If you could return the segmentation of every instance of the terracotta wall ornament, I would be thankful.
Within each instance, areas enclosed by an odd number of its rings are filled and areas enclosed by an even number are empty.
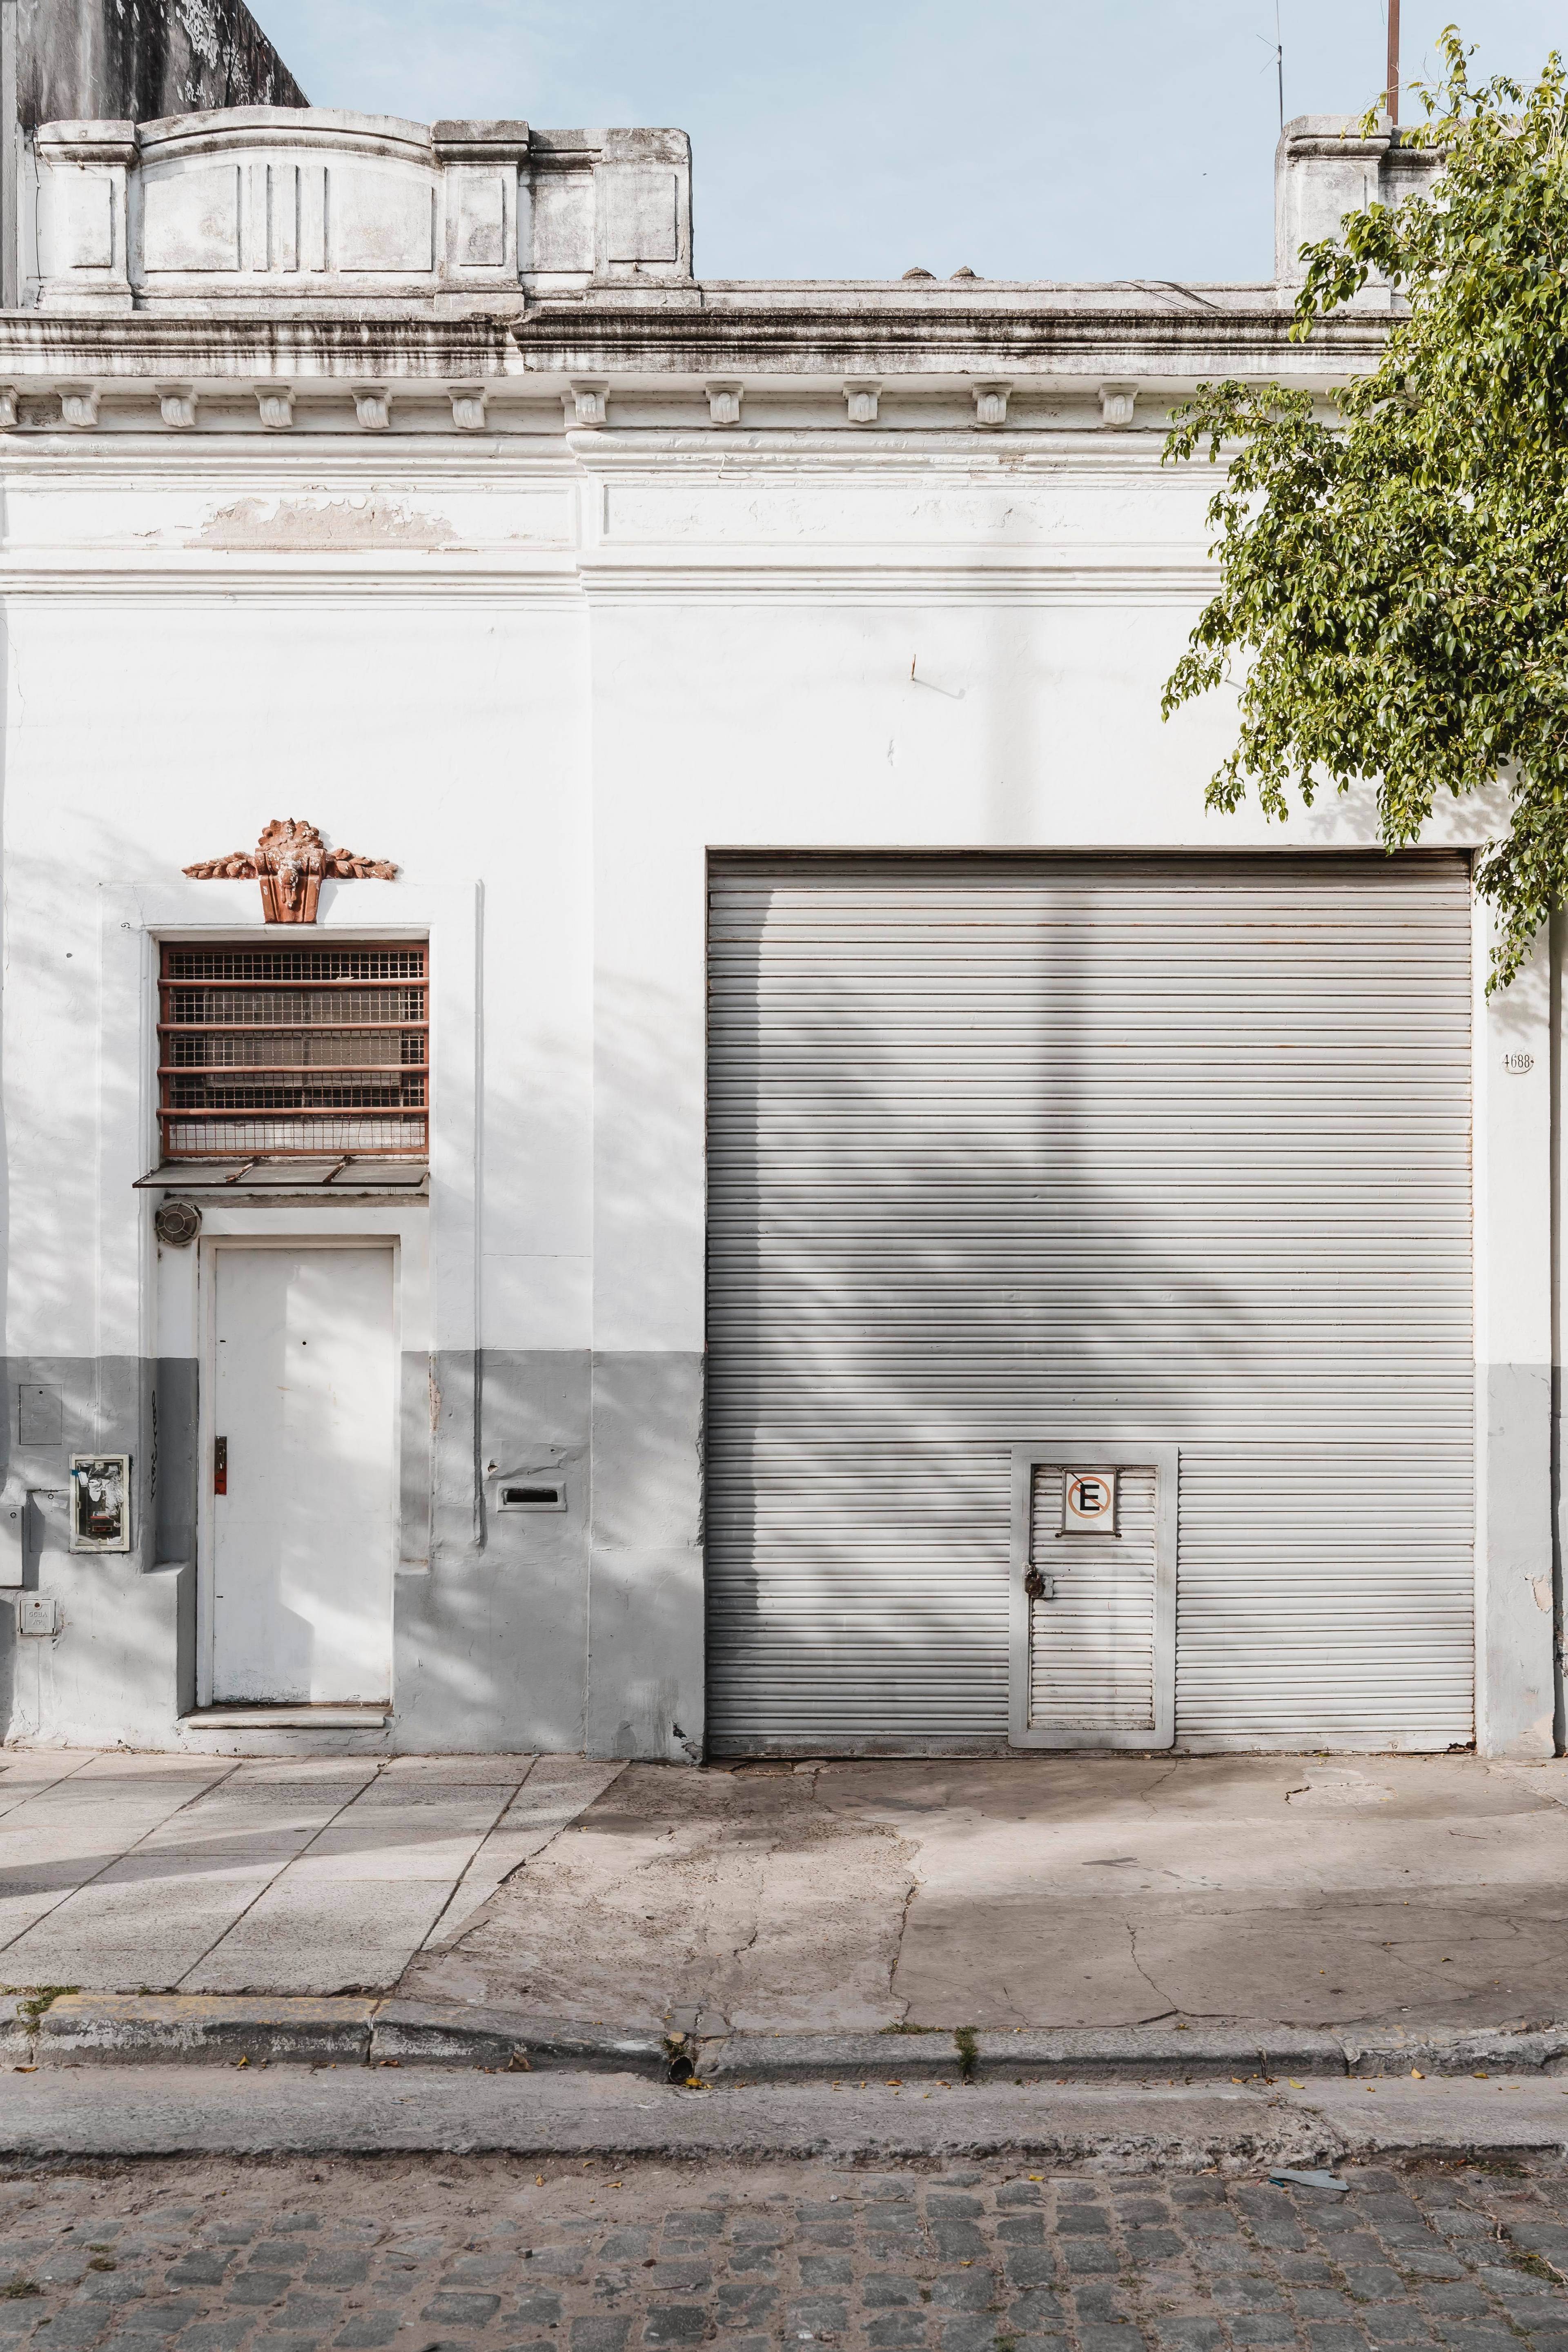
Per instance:
[[[265,921],[280,924],[313,924],[316,920],[321,881],[325,877],[395,879],[399,869],[395,863],[364,857],[343,849],[327,849],[316,826],[291,819],[269,822],[253,852],[239,852],[187,866],[183,871],[190,879],[258,878]]]

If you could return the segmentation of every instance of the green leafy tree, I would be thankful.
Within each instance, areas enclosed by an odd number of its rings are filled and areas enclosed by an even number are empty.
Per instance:
[[[1238,740],[1207,788],[1208,806],[1231,812],[1253,787],[1272,817],[1326,788],[1373,782],[1382,839],[1390,851],[1416,843],[1441,792],[1459,798],[1497,782],[1508,793],[1509,824],[1480,856],[1477,882],[1499,915],[1492,986],[1513,978],[1544,919],[1568,897],[1568,82],[1556,52],[1530,93],[1504,77],[1471,87],[1466,49],[1452,26],[1443,34],[1444,78],[1418,89],[1427,117],[1411,142],[1445,152],[1444,174],[1426,192],[1347,215],[1339,236],[1309,248],[1292,335],[1302,341],[1378,272],[1404,296],[1377,368],[1338,393],[1331,418],[1309,390],[1207,384],[1177,414],[1166,457],[1226,460],[1225,480],[1207,509],[1223,580],[1164,690],[1164,715],[1219,684],[1240,656]]]

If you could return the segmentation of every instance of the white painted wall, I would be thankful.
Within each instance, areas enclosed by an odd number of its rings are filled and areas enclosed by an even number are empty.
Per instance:
[[[194,1287],[183,1268],[129,1243],[145,1215],[126,1174],[153,1153],[146,1087],[123,1064],[128,963],[101,940],[257,919],[254,886],[181,883],[185,863],[251,844],[267,819],[291,814],[402,869],[396,885],[328,885],[323,920],[360,931],[428,919],[440,957],[445,907],[476,907],[477,1020],[468,1038],[479,1143],[469,1205],[440,1194],[440,1152],[468,1150],[437,1114],[436,1234],[468,1235],[436,1278],[429,1345],[515,1350],[698,1352],[703,1340],[704,884],[707,852],[725,846],[1326,845],[1368,840],[1365,807],[1333,802],[1280,829],[1204,813],[1203,784],[1229,741],[1226,698],[1162,727],[1158,694],[1204,594],[1206,470],[1162,471],[1158,405],[1129,431],[682,431],[647,423],[605,431],[470,436],[33,435],[4,444],[6,1276],[8,1351],[15,1356],[196,1353]],[[1479,1024],[1480,1365],[1549,1366],[1545,988],[1531,975]],[[1514,1753],[1548,1752],[1552,1693],[1541,1672],[1539,1578],[1550,1578],[1546,1421],[1527,1380],[1495,1433],[1481,1589],[1482,1738]],[[1503,1078],[1500,1049],[1534,1038],[1540,1083]],[[689,1647],[693,1581],[679,1579],[671,1645]],[[1443,839],[1481,838],[1484,810],[1444,820]],[[41,1737],[76,1719],[39,1700]],[[696,1559],[694,1525],[666,1547]],[[255,1211],[258,1232],[298,1213]]]

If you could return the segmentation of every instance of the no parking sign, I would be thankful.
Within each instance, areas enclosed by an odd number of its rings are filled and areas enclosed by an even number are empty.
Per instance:
[[[1115,1535],[1118,1475],[1115,1470],[1077,1471],[1068,1469],[1064,1475],[1062,1534]]]

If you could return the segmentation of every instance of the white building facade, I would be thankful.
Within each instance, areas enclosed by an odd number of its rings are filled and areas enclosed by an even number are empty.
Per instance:
[[[1159,691],[1214,581],[1203,517],[1213,475],[1160,463],[1171,405],[1205,379],[1332,383],[1373,361],[1389,313],[1375,291],[1306,347],[1289,342],[1291,255],[1373,185],[1389,194],[1429,162],[1307,121],[1281,142],[1279,281],[1257,287],[718,284],[695,278],[685,138],[251,108],[154,122],[47,124],[26,143],[23,306],[3,315],[7,1478],[0,1518],[7,1736],[26,1742],[426,1751],[567,1749],[648,1757],[1107,1748],[1554,1748],[1553,958],[1492,999],[1469,856],[1495,812],[1458,809],[1428,848],[1391,861],[1349,800],[1279,828],[1202,806],[1233,719],[1225,697],[1162,726]]]

